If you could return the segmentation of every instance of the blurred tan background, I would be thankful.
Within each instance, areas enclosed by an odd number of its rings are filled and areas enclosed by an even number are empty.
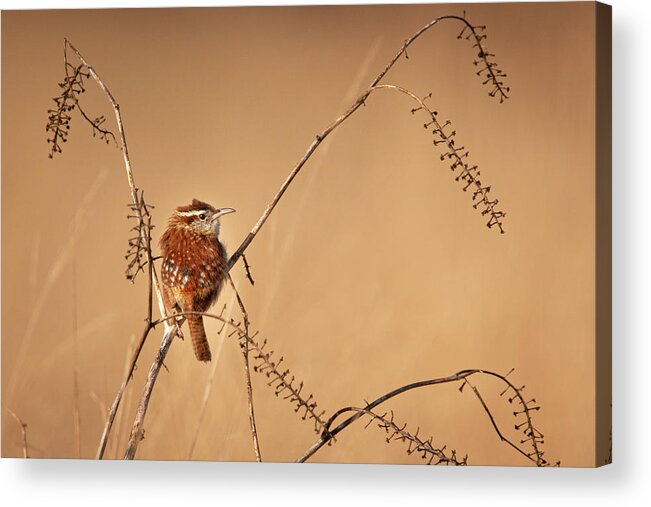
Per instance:
[[[184,9],[2,12],[2,456],[22,456],[21,430],[7,410],[11,409],[26,422],[31,457],[94,457],[109,404],[121,381],[129,348],[141,331],[146,310],[146,284],[143,276],[132,286],[124,278],[129,193],[120,152],[92,138],[90,126],[76,115],[64,153],[49,161],[44,126],[63,74],[62,41],[67,36],[96,68],[121,105],[137,183],[154,209],[156,242],[172,209],[195,197],[239,211],[222,220],[222,237],[233,252],[317,133],[345,110],[386,64],[407,37],[437,15],[466,13],[473,23],[488,25],[487,46],[507,76],[513,97],[501,106],[476,75],[469,41],[455,39],[460,25],[449,21],[424,35],[384,79],[424,95],[432,91],[431,106],[451,121],[507,214],[505,236],[489,229],[432,145],[406,97],[380,91],[319,148],[247,252],[257,284],[249,286],[240,265],[233,270],[253,323],[327,412],[376,397],[402,384],[474,367],[513,373],[511,379],[542,405],[536,424],[545,435],[546,457],[568,466],[594,465],[594,4],[517,4],[469,5]],[[188,342],[174,342],[152,398],[138,459],[252,460],[241,354],[235,342],[217,334],[218,325],[208,321],[214,364],[198,364]],[[473,394],[453,384],[409,394],[387,404],[403,422],[468,457],[471,464],[526,465],[530,463],[500,442]],[[256,408],[263,459],[293,461],[316,439],[311,423],[301,421],[288,403],[273,396],[263,376],[253,374]],[[383,431],[359,423],[313,459],[330,462],[421,463],[399,443],[385,444]],[[159,330],[149,339],[117,420],[106,456],[121,457],[145,376],[161,337]],[[495,382],[478,382],[504,431],[510,432],[514,419]],[[90,114],[113,116],[102,95],[90,82],[83,102]],[[225,289],[220,301],[236,314],[231,292]]]

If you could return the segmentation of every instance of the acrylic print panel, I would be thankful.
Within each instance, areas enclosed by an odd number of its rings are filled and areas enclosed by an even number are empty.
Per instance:
[[[609,462],[610,400],[610,185],[610,8],[590,2],[562,3],[44,11],[2,12],[2,43],[2,453],[3,457],[137,459],[536,466],[597,466]],[[174,317],[163,322],[160,313],[179,314],[180,341]]]

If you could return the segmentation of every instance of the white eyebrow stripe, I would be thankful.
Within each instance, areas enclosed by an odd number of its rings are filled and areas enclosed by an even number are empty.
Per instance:
[[[188,217],[189,216],[197,216],[208,212],[205,210],[193,210],[191,211],[175,211],[176,215]]]

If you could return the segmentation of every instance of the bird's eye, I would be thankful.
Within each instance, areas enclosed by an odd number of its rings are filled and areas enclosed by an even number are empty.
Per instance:
[[[206,216],[205,213],[201,213],[199,216],[200,219],[203,220],[204,220]]]

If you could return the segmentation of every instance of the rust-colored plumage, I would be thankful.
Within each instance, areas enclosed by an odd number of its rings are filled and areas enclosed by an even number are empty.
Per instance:
[[[178,207],[169,219],[168,226],[160,241],[163,259],[162,268],[162,289],[164,301],[168,312],[206,312],[216,301],[228,273],[227,258],[224,246],[219,240],[219,216],[235,211],[230,208],[217,209],[204,202],[194,199],[190,205]],[[211,361],[211,354],[204,327],[202,315],[187,315],[187,319],[195,355],[199,361]]]

